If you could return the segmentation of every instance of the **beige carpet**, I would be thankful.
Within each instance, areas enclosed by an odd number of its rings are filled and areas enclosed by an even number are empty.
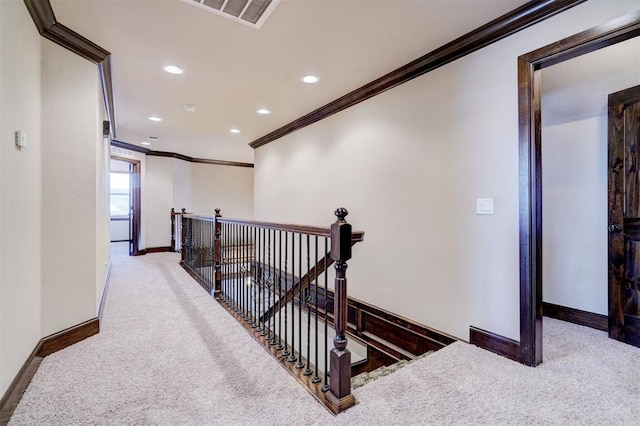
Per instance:
[[[605,333],[545,318],[545,363],[534,370],[463,343],[456,343],[398,371],[355,390],[359,404],[335,418],[301,388],[248,334],[179,267],[177,254],[161,253],[134,258],[114,259],[109,292],[100,334],[52,355],[44,360],[11,420],[10,425],[122,425],[299,424],[389,425],[426,424],[586,424],[601,425],[640,424],[640,350],[608,339]]]

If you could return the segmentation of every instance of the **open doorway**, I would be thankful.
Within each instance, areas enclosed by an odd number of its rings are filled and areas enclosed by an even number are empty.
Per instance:
[[[524,55],[519,58],[519,67],[520,147],[520,262],[521,268],[520,291],[520,331],[519,360],[525,364],[535,366],[542,362],[543,276],[543,170],[541,108],[542,70],[607,47],[638,37],[640,25],[640,10],[628,15]],[[575,151],[568,161],[575,163],[581,160],[580,151]],[[606,220],[601,230],[606,237],[608,230]],[[611,310],[609,305],[609,327],[611,320]]]
[[[139,249],[140,207],[140,161],[112,157],[110,169],[110,230],[111,252],[112,257],[127,256],[136,256],[140,254]]]

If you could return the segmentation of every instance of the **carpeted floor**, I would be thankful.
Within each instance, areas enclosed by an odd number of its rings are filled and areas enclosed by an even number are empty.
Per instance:
[[[459,342],[355,390],[358,405],[335,417],[319,404],[246,333],[243,328],[178,266],[178,254],[160,253],[139,257],[126,257],[114,260],[110,286],[100,334],[50,356],[44,360],[10,421],[11,425],[167,424],[192,425],[229,424],[252,425],[313,424],[384,425],[433,424],[586,424],[601,425],[640,424],[640,350],[606,338],[606,333],[545,318],[545,362],[534,370],[464,343]]]

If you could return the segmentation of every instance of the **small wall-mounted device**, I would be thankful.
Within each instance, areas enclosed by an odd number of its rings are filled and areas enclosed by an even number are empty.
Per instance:
[[[21,130],[17,130],[15,133],[15,144],[20,148],[26,148],[27,146],[27,137],[26,133]]]
[[[476,215],[494,215],[494,198],[478,198],[477,201]]]

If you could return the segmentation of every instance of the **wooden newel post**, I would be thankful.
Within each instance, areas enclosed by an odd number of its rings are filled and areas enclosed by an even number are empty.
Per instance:
[[[185,215],[181,213],[180,217],[181,223],[181,245],[180,249],[181,255],[181,261],[183,264],[186,263],[187,259],[188,242],[187,235],[187,219]]]
[[[176,223],[175,216],[175,209],[171,207],[171,252],[175,252],[176,251],[175,247],[176,241],[176,230],[175,221]]]
[[[221,224],[218,220],[221,216],[219,207],[215,209],[214,226],[214,254],[215,276],[214,293],[214,297],[218,298],[221,294],[221,228]]]
[[[336,414],[355,404],[355,398],[351,393],[351,355],[347,347],[347,339],[345,334],[347,325],[347,280],[346,276],[347,262],[351,257],[352,235],[352,226],[345,221],[348,211],[344,208],[339,208],[334,212],[338,219],[331,227],[331,257],[335,262],[334,307],[334,325],[336,334],[333,340],[334,346],[330,354],[330,390],[324,395],[331,409]]]

